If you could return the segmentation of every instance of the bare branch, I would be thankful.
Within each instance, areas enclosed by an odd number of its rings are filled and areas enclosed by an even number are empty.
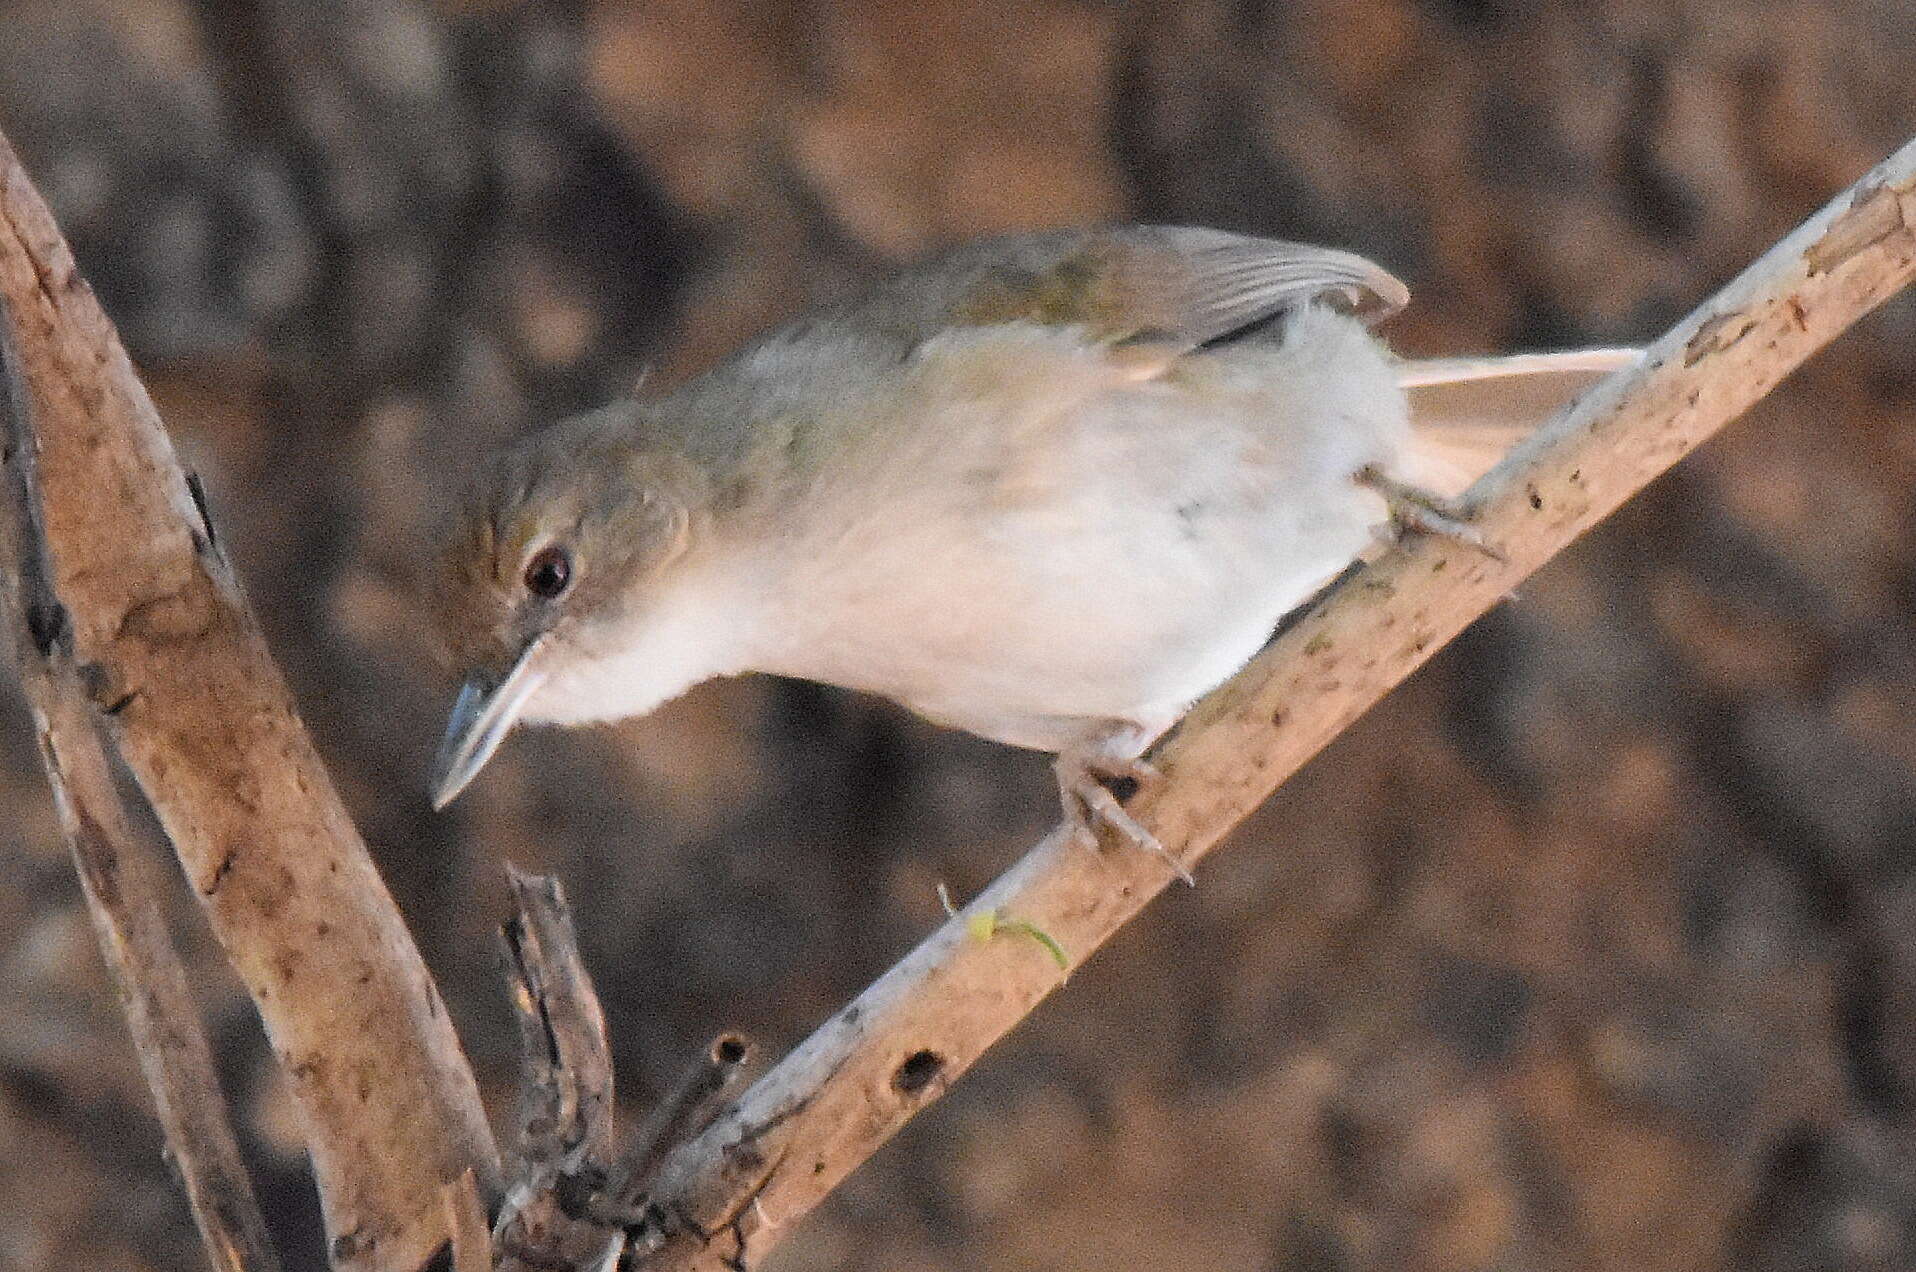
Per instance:
[[[507,873],[517,912],[504,929],[522,1045],[521,1142],[518,1150],[523,1161],[549,1165],[609,1156],[613,1137],[613,1073],[602,1008],[579,953],[569,908],[557,879],[526,874],[508,864]]]
[[[0,292],[9,304],[21,371],[38,409],[41,494],[57,599],[69,616],[72,648],[96,703],[109,704],[118,749],[157,813],[228,957],[255,1001],[302,1112],[336,1265],[354,1270],[417,1267],[444,1239],[441,1186],[471,1168],[487,1190],[496,1185],[497,1159],[474,1080],[433,983],[309,739],[145,391],[44,205],[0,137]]]
[[[552,878],[527,875],[507,866],[518,914],[504,928],[522,1037],[523,1148],[515,1179],[497,1224],[495,1243],[502,1272],[610,1269],[627,1249],[627,1230],[644,1222],[646,1193],[668,1150],[706,1128],[736,1088],[752,1049],[744,1037],[727,1032],[714,1040],[647,1120],[627,1150],[614,1162],[611,1064],[600,1007],[581,957],[562,888]]]
[[[622,1159],[610,1173],[603,1188],[601,1204],[611,1214],[632,1214],[640,1207],[655,1176],[671,1150],[705,1129],[719,1114],[723,1105],[740,1087],[754,1050],[744,1035],[727,1032],[713,1039],[701,1056],[685,1072],[673,1090],[651,1112]]]
[[[517,913],[503,927],[521,1039],[521,1136],[515,1177],[494,1231],[503,1272],[537,1269],[595,1269],[606,1265],[624,1249],[622,1228],[585,1217],[576,1200],[595,1186],[613,1145],[613,1074],[602,1009],[577,947],[576,934],[562,888],[554,878],[524,874],[508,864],[508,877]]]
[[[0,609],[13,629],[20,677],[37,722],[43,760],[103,955],[117,981],[132,1040],[211,1263],[223,1272],[278,1272],[279,1267],[231,1126],[212,1056],[188,984],[150,880],[150,857],[128,820],[89,698],[72,657],[69,622],[53,588],[35,483],[37,443],[25,384],[20,377],[5,300],[0,296],[0,455],[5,457],[7,513],[0,514],[0,543],[15,569],[0,575]]]
[[[1653,346],[1641,366],[1605,381],[1492,472],[1474,494],[1475,523],[1498,557],[1429,536],[1410,538],[1354,577],[1196,708],[1153,757],[1168,779],[1131,801],[1131,810],[1183,863],[1196,863],[1282,782],[1428,657],[1556,553],[1767,392],[1807,357],[1907,283],[1916,267],[1916,143],[1909,144],[1819,213]],[[649,1271],[721,1267],[766,1250],[777,1229],[807,1212],[1060,983],[1059,969],[1039,942],[1004,934],[982,941],[967,934],[967,920],[990,916],[1055,940],[1075,966],[1112,935],[1175,876],[1164,860],[1138,851],[1091,853],[1055,832],[762,1078],[712,1128],[672,1153],[650,1198],[655,1229],[635,1235]]]

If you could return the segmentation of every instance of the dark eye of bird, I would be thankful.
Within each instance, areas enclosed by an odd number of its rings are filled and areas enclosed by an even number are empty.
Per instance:
[[[524,586],[534,595],[547,600],[555,599],[565,591],[572,579],[572,563],[569,554],[559,546],[547,546],[535,553],[527,563],[523,577]]]

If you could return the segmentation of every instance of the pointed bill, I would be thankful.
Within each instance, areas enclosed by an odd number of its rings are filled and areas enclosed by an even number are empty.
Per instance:
[[[442,810],[469,784],[503,742],[524,706],[545,678],[535,665],[541,642],[534,640],[502,680],[477,672],[461,688],[433,763],[430,784],[431,803],[435,810]]]

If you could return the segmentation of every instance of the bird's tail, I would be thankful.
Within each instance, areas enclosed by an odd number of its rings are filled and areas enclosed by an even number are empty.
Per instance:
[[[1432,359],[1400,362],[1398,378],[1409,399],[1412,438],[1394,478],[1439,495],[1458,496],[1526,436],[1545,423],[1578,394],[1611,371],[1635,363],[1642,355],[1638,349],[1603,348],[1497,357]]]

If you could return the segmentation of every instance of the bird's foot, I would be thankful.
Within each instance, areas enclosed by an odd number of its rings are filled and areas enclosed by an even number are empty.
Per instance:
[[[1499,562],[1506,560],[1503,552],[1485,539],[1472,523],[1473,511],[1464,501],[1439,494],[1392,478],[1373,464],[1358,470],[1354,480],[1379,494],[1386,502],[1392,521],[1400,530],[1440,536],[1465,545]]]
[[[1134,846],[1160,856],[1187,885],[1196,883],[1189,869],[1168,850],[1156,836],[1133,817],[1107,783],[1117,781],[1143,785],[1160,781],[1162,772],[1141,758],[1114,753],[1108,740],[1101,739],[1084,748],[1075,748],[1060,754],[1054,764],[1066,821],[1075,837],[1095,848],[1100,844],[1099,827],[1107,827]]]

